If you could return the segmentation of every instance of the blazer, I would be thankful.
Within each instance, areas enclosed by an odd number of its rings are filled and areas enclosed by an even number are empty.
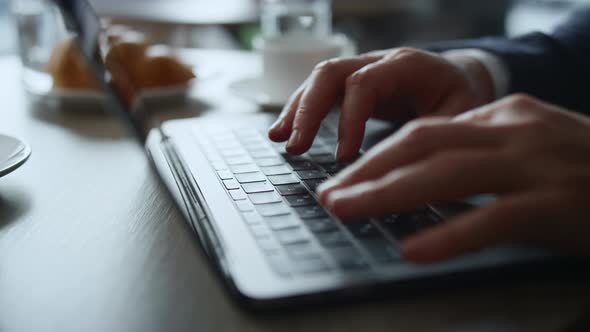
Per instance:
[[[481,49],[496,55],[503,60],[511,75],[509,93],[526,93],[555,104],[590,115],[590,8],[586,8],[573,14],[567,22],[559,27],[550,35],[537,32],[511,39],[503,38],[488,38],[442,42],[431,45],[430,50],[437,51],[471,48]]]

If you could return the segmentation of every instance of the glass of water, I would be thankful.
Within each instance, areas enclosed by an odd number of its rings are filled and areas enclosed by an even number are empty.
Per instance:
[[[52,77],[46,72],[51,53],[58,42],[66,38],[67,34],[57,7],[49,0],[12,0],[12,5],[13,17],[18,35],[18,50],[23,68],[23,79],[25,87],[29,92],[40,95],[47,94],[52,88]]]
[[[300,36],[323,38],[331,35],[332,23],[332,19],[331,0],[263,0],[261,10],[261,21],[263,38],[270,39],[281,37]]]

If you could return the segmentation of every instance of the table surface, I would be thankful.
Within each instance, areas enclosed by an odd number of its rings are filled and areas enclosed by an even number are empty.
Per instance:
[[[142,150],[113,119],[103,114],[82,109],[70,110],[44,107],[28,102],[20,84],[18,60],[12,57],[0,58],[0,132],[18,136],[30,143],[33,149],[32,157],[22,168],[0,180],[0,330],[5,331],[366,331],[559,331],[587,309],[590,300],[590,287],[585,283],[537,282],[497,285],[397,297],[385,301],[326,307],[320,310],[275,314],[254,314],[243,311],[231,299],[207,262],[195,238],[152,171]],[[226,89],[230,82],[244,76],[255,75],[259,69],[256,57],[251,54],[235,52],[197,51],[192,56],[195,62],[217,72],[197,83],[192,94],[194,100],[186,107],[169,107],[166,116],[205,116],[219,112],[257,112],[257,106],[233,96]]]

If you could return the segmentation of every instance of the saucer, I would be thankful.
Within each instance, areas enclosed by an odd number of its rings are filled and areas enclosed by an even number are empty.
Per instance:
[[[248,78],[239,80],[230,84],[229,89],[235,94],[241,97],[255,102],[263,107],[276,108],[282,108],[288,101],[287,97],[274,95],[268,91],[265,91],[265,85],[262,77],[256,77],[254,78]]]
[[[15,170],[26,162],[29,157],[31,153],[31,149],[28,145],[21,141],[13,137],[8,136],[4,135],[0,135],[0,178],[10,173]]]

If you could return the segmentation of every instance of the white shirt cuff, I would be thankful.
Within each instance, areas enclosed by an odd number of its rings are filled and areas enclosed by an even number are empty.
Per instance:
[[[451,51],[454,53],[474,58],[481,62],[487,70],[492,80],[495,92],[496,99],[500,99],[508,94],[510,86],[510,73],[506,65],[501,58],[491,53],[478,49],[463,49]]]

